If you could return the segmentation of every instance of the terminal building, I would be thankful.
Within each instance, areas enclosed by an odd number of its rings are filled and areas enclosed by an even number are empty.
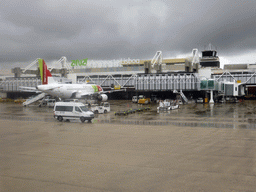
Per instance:
[[[178,92],[184,99],[200,97],[208,97],[209,100],[227,97],[255,96],[256,84],[255,70],[256,64],[242,64],[224,65],[224,69],[220,69],[220,63],[219,58],[215,49],[209,48],[203,51],[200,57],[197,49],[193,49],[191,57],[185,58],[177,58],[171,59],[162,57],[162,52],[158,50],[153,59],[144,60],[136,59],[125,59],[105,61],[97,61],[89,60],[83,61],[77,60],[68,63],[66,57],[63,57],[53,65],[48,67],[52,74],[59,78],[59,83],[94,83],[102,86],[104,90],[113,89],[125,88],[126,92],[120,92],[116,94],[110,95],[110,99],[112,98],[131,99],[133,95],[139,94],[143,94],[148,96],[155,95],[166,98],[176,96]],[[13,77],[9,77],[2,80],[0,84],[0,90],[3,96],[14,98],[20,96],[32,93],[23,93],[19,88],[20,86],[35,87],[41,84],[39,70],[37,66],[37,59],[25,68],[16,68],[12,69]]]

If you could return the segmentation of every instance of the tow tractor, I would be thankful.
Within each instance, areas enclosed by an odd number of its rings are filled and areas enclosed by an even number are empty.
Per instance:
[[[171,101],[167,99],[167,100],[162,101],[162,99],[159,103],[159,106],[157,108],[157,112],[162,111],[166,111],[171,110],[178,109],[180,108],[178,102],[179,101]]]
[[[151,99],[149,98],[147,98],[143,95],[139,95],[138,104],[147,104],[151,103]]]
[[[100,105],[96,104],[91,104],[91,111],[95,113],[96,114],[101,114],[105,113],[110,112],[110,104],[107,102],[101,102]]]
[[[54,107],[56,100],[49,97],[44,98],[39,104],[39,107],[46,106],[50,107]]]

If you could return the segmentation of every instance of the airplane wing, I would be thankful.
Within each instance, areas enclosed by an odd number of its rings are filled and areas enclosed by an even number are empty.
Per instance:
[[[36,90],[36,87],[28,87],[20,86],[19,89],[20,91],[25,92],[31,92],[40,93],[41,91],[40,92],[37,88]]]
[[[96,96],[101,94],[110,93],[116,92],[119,91],[125,91],[123,90],[111,90],[107,91],[104,91],[92,93],[84,92],[75,92],[72,94],[77,94],[78,95],[79,94],[82,98],[88,96]]]
[[[96,93],[82,93],[84,92],[80,93],[80,96],[83,97],[94,95],[97,95],[99,93],[94,94]]]
[[[126,91],[126,89],[122,89],[118,90],[111,90],[99,92],[97,93],[111,93],[115,92]]]
[[[101,94],[110,93],[111,93],[119,91],[126,91],[125,89],[121,89],[119,90],[114,90],[102,91],[98,92],[90,93],[83,91],[75,91],[72,93],[72,97],[78,97],[85,98],[87,96],[97,96]]]
[[[90,93],[83,91],[73,91],[72,94],[71,98],[78,98],[76,97],[81,98],[79,97],[84,98],[87,96],[98,95],[98,93]]]
[[[48,88],[44,88],[45,91],[50,90],[51,90],[62,87],[61,85],[55,85],[57,86],[52,86]]]

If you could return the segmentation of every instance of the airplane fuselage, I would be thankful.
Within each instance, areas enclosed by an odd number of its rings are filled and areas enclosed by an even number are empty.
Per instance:
[[[97,85],[93,84],[59,84],[55,83],[53,84],[41,85],[37,86],[37,89],[50,95],[64,99],[76,98],[77,99],[85,98],[86,96],[99,94],[103,91],[101,87]]]

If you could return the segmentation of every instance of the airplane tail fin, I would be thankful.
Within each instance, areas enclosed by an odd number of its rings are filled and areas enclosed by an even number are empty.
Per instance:
[[[50,83],[54,81],[52,78],[51,72],[47,69],[47,65],[46,65],[44,60],[42,59],[38,59],[40,73],[41,79],[42,84],[46,84]]]

